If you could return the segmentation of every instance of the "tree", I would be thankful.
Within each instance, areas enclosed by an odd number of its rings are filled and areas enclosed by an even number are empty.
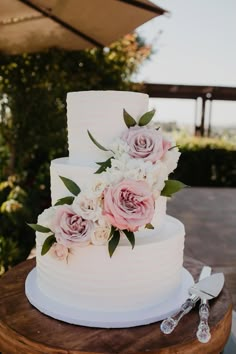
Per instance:
[[[6,267],[25,257],[32,246],[34,238],[32,233],[25,225],[19,228],[19,233],[15,230],[18,223],[23,223],[23,216],[33,220],[39,212],[50,204],[49,171],[49,163],[54,157],[67,156],[66,108],[65,100],[67,92],[72,91],[108,89],[121,90],[134,90],[135,88],[130,81],[133,74],[137,72],[144,60],[148,58],[152,49],[144,43],[142,39],[135,34],[130,34],[113,44],[109,48],[80,51],[67,51],[52,49],[44,53],[26,54],[14,56],[0,54],[0,162],[0,240],[11,240],[14,246],[21,245],[19,255],[7,261],[3,261]],[[12,191],[16,189],[17,191],[12,199]],[[2,255],[0,241],[0,264]],[[10,209],[9,205],[16,205]]]

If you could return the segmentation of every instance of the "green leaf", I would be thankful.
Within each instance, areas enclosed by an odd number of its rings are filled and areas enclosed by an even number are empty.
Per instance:
[[[126,230],[122,230],[128,239],[132,246],[132,250],[134,248],[135,244],[135,240],[134,233],[130,231]]]
[[[110,256],[111,258],[113,254],[119,243],[120,239],[120,232],[119,230],[115,230],[113,233],[113,237],[110,240],[108,244],[108,248]]]
[[[77,196],[80,192],[81,191],[79,187],[76,183],[69,179],[65,177],[59,176],[66,187],[73,195]]]
[[[161,192],[161,196],[171,197],[173,194],[179,191],[187,186],[181,182],[176,180],[166,180],[165,182],[165,186],[163,190]]]
[[[137,125],[137,124],[134,118],[124,109],[123,110],[123,115],[124,121],[127,127],[129,128],[133,126]]]
[[[51,247],[56,241],[55,235],[53,234],[49,236],[45,239],[45,240],[42,247],[41,252],[42,257],[44,255],[49,251]]]
[[[91,131],[87,130],[89,136],[93,143],[100,149],[104,151],[109,151],[109,149],[107,149],[101,145],[101,144],[97,142],[90,132]]]
[[[38,224],[30,224],[28,223],[26,224],[34,230],[42,233],[47,233],[52,231],[48,228]]]
[[[55,206],[67,204],[67,205],[71,205],[73,203],[74,199],[74,197],[70,196],[66,197],[65,197],[58,200],[55,204]]]
[[[179,145],[176,145],[171,147],[167,150],[170,151],[175,148],[179,148]]]
[[[145,228],[150,229],[154,229],[154,226],[150,223],[149,223],[145,225]]]
[[[140,117],[138,125],[140,126],[144,126],[146,125],[151,121],[155,114],[155,109],[154,109],[151,111],[147,112],[141,116],[141,119]]]
[[[105,171],[106,171],[107,168],[111,167],[111,161],[113,158],[114,157],[110,157],[110,158],[103,162],[97,162],[97,164],[101,166],[99,168],[95,173],[95,174],[99,174]]]
[[[112,224],[111,228],[110,233],[108,240],[109,242],[113,236],[113,235],[115,231],[116,230],[114,226]]]

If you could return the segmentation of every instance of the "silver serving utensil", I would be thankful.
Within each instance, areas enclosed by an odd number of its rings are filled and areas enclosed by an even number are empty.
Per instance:
[[[170,334],[174,329],[177,325],[182,317],[191,311],[191,310],[196,304],[199,299],[204,299],[209,300],[215,298],[219,294],[223,287],[224,283],[224,277],[223,273],[217,273],[201,280],[197,283],[192,286],[189,290],[189,294],[191,295],[180,308],[180,311],[173,316],[165,320],[161,324],[161,331],[165,334]]]
[[[201,343],[206,343],[210,340],[211,336],[210,329],[208,324],[209,312],[209,307],[208,300],[202,299],[199,308],[199,314],[200,320],[196,334],[198,339]],[[201,280],[205,278],[205,274],[208,276],[211,274],[211,267],[205,266],[203,268],[199,278],[199,280]]]
[[[191,300],[191,303],[192,307],[187,307],[187,301],[181,306],[180,310],[171,317],[170,317],[166,319],[162,322],[160,327],[161,331],[165,334],[170,334],[174,329],[177,325],[181,318],[191,310],[195,305],[192,300],[194,299],[194,296],[192,296],[187,300]],[[199,276],[199,281],[207,277],[211,274],[211,268],[206,266],[204,266],[201,271],[200,275]]]
[[[198,282],[199,281],[205,278],[210,276],[212,271],[212,268],[208,266],[203,266],[203,267],[199,276]]]

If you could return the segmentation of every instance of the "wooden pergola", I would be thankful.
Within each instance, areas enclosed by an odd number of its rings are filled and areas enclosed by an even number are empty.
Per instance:
[[[206,132],[205,121],[206,123],[206,105],[208,105],[208,123],[207,134],[209,137],[211,130],[211,118],[212,104],[213,100],[225,100],[236,101],[236,87],[203,86],[182,85],[168,84],[161,84],[145,83],[143,89],[150,97],[155,98],[189,99],[193,99],[196,101],[195,112],[195,134],[198,135],[204,136]],[[198,109],[200,108],[200,114],[201,118],[200,125],[197,124]]]

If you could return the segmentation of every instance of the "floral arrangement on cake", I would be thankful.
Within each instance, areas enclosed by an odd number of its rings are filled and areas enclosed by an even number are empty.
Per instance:
[[[160,196],[169,196],[186,186],[177,180],[169,180],[168,175],[176,168],[180,153],[178,148],[175,144],[164,137],[160,129],[152,120],[156,110],[150,111],[141,116],[137,123],[129,113],[124,110],[123,116],[127,129],[114,141],[110,147],[105,147],[96,140],[88,130],[88,134],[93,143],[100,149],[110,154],[109,158],[102,162],[97,162],[99,168],[95,173],[97,177],[94,182],[81,191],[79,186],[67,177],[59,176],[70,193],[67,197],[58,200],[55,205],[45,210],[38,218],[38,224],[27,224],[44,237],[41,253],[43,255],[50,252],[51,256],[65,261],[73,248],[91,245],[108,245],[108,250],[111,257],[119,243],[121,237],[127,237],[132,247],[135,247],[135,232],[142,228],[153,229],[152,220],[155,210],[155,206]]]

